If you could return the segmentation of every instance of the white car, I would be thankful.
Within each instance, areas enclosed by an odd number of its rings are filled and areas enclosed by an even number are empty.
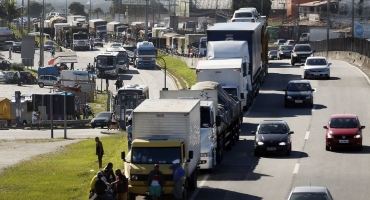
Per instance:
[[[255,8],[242,8],[240,9],[235,11],[231,20],[231,22],[256,22],[259,16],[258,15],[255,10]]]
[[[109,47],[116,48],[122,47],[122,44],[120,43],[114,43]]]
[[[321,78],[330,79],[330,67],[331,63],[328,63],[326,58],[324,57],[308,57],[305,62],[304,67],[303,77],[304,79],[311,78]]]

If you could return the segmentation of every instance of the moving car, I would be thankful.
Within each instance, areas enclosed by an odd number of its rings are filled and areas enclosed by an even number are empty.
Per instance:
[[[14,47],[12,46],[16,43],[13,41],[5,41],[3,45],[3,50],[5,51],[9,50],[10,47]]]
[[[114,48],[121,47],[122,47],[122,44],[120,43],[113,43],[110,47]]]
[[[280,45],[278,49],[277,58],[279,60],[286,58],[290,58],[291,56],[291,52],[293,48],[293,46],[291,45]]]
[[[102,39],[98,38],[96,38],[92,41],[94,41],[94,47],[98,46],[103,47],[103,43]]]
[[[361,125],[358,116],[351,114],[335,114],[330,117],[329,121],[327,126],[324,126],[324,129],[326,129],[326,150],[329,151],[336,147],[353,147],[359,149],[357,150],[362,150],[362,130],[366,127]]]
[[[295,40],[287,40],[285,43],[285,45],[290,45],[294,46],[296,44]]]
[[[279,51],[275,50],[272,50],[268,51],[268,56],[269,60],[277,59],[277,52]]]
[[[12,48],[12,51],[15,52],[21,52],[22,43],[20,42],[15,42]]]
[[[312,51],[311,46],[308,44],[298,44],[296,45],[295,45],[291,53],[291,65],[293,66],[298,63],[303,64],[301,63],[305,63],[307,58],[311,56],[314,51]]]
[[[262,153],[282,152],[286,155],[290,155],[292,147],[292,143],[291,136],[294,132],[290,130],[288,124],[283,120],[263,120],[257,128],[257,131],[252,131],[252,134],[255,134],[254,151],[254,155],[258,156]]]
[[[11,63],[7,60],[1,60],[0,63],[0,70],[9,70],[11,65]]]
[[[103,127],[108,127],[111,121],[111,118],[112,112],[101,112],[97,114],[91,121],[91,127],[93,128],[98,127],[105,128]]]
[[[293,188],[287,200],[330,200],[334,200],[330,193],[328,189],[324,187],[312,186],[299,186],[301,187],[297,187]]]
[[[306,80],[293,80],[289,82],[285,90],[284,104],[286,108],[291,106],[294,105],[302,105],[309,106],[311,109],[313,106],[313,92],[315,91],[311,86],[310,82]]]
[[[231,22],[256,22],[258,18],[259,17],[257,12],[255,8],[240,8],[240,9],[235,11],[231,20]]]
[[[38,84],[40,88],[43,88],[45,86],[53,86],[54,84],[55,83],[59,81],[59,78],[53,75],[39,75],[38,80]]]
[[[331,63],[328,63],[325,57],[308,57],[305,63],[304,68],[303,77],[304,79],[311,78],[323,78],[330,79],[330,67]]]
[[[44,51],[48,51],[52,49],[53,48],[55,48],[55,44],[54,41],[51,40],[47,40],[44,44]]]
[[[285,45],[283,44],[287,41],[284,39],[279,39],[273,44],[281,45]]]

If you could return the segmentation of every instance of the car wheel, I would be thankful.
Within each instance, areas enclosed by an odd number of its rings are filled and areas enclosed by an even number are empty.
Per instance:
[[[330,80],[330,76],[327,76],[326,79],[329,80]]]
[[[44,83],[39,83],[39,87],[42,88],[44,87]]]
[[[99,127],[101,127],[102,130],[104,127],[103,125]]]
[[[291,61],[291,65],[294,66],[295,66],[295,62],[293,61]]]
[[[326,146],[326,151],[330,151],[331,150],[329,146]]]
[[[309,105],[310,108],[313,108],[313,105],[315,104],[311,103]]]

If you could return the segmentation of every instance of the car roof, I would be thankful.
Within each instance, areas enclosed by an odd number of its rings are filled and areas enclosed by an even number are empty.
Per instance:
[[[320,57],[316,56],[318,57],[309,57],[306,59],[325,59],[326,61],[326,57]]]
[[[309,83],[309,84],[311,83],[307,80],[290,80],[289,83]]]
[[[288,124],[283,120],[264,120],[259,124]]]
[[[355,118],[358,116],[354,114],[334,114],[330,117],[333,118]]]
[[[294,46],[311,46],[308,44],[297,44]]]
[[[327,193],[327,188],[323,187],[315,186],[301,186],[293,188],[292,193],[303,193],[308,192],[323,193]]]

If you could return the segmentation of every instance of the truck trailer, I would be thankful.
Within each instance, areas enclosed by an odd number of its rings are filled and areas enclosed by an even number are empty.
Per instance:
[[[92,19],[94,20],[89,20],[89,23],[90,35],[94,35],[92,36],[97,37],[101,38],[107,33],[107,29],[106,24],[107,26],[107,21],[102,19]]]

